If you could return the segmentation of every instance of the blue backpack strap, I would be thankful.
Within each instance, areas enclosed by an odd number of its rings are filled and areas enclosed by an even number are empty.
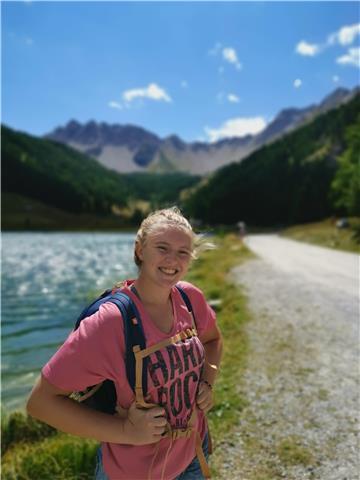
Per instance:
[[[122,315],[124,323],[124,331],[126,350],[126,358],[125,358],[127,378],[132,390],[135,390],[135,379],[136,375],[135,368],[136,363],[133,348],[134,346],[139,345],[141,349],[145,349],[146,347],[145,337],[139,312],[135,304],[130,297],[121,292],[115,292],[108,301],[109,301],[117,305]],[[147,395],[147,369],[148,368],[143,368],[142,385],[144,397]],[[147,358],[144,358],[145,366],[147,366]]]
[[[101,304],[106,302],[107,300],[111,295],[111,290],[107,290],[102,293],[100,297],[99,297],[91,304],[84,308],[80,315],[79,316],[75,324],[74,330],[76,330],[79,326],[81,321],[85,318],[92,315],[93,314],[98,310]]]
[[[175,285],[175,286],[181,295],[183,300],[186,305],[189,312],[194,320],[194,321],[196,325],[196,321],[194,311],[192,307],[192,305],[188,295],[186,293],[179,285]]]
[[[76,322],[74,330],[78,328],[83,319],[97,312],[103,303],[110,302],[117,306],[121,314],[124,325],[124,334],[126,351],[125,354],[125,360],[127,379],[132,389],[135,390],[135,357],[133,351],[133,346],[140,345],[141,349],[146,348],[145,338],[140,315],[136,306],[132,300],[125,294],[119,291],[112,294],[112,290],[106,290],[103,294],[90,305],[83,310]],[[145,397],[147,393],[147,368],[144,368],[142,381],[144,396]],[[147,359],[143,360],[147,363]]]

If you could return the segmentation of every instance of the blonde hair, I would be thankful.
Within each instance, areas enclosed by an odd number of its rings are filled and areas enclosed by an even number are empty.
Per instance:
[[[192,242],[192,250],[191,255],[192,259],[197,259],[200,252],[207,250],[215,249],[216,247],[213,243],[206,241],[204,234],[197,234],[194,232],[190,223],[183,215],[179,208],[175,206],[168,208],[154,211],[147,216],[142,222],[136,236],[134,252],[134,260],[136,265],[140,268],[142,263],[136,252],[136,244],[144,245],[148,235],[159,227],[166,227],[171,226],[182,230],[190,234]]]

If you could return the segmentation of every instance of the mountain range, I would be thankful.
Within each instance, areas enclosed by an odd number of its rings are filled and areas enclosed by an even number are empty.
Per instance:
[[[172,135],[162,139],[155,134],[137,126],[99,123],[92,120],[84,124],[74,120],[69,121],[65,126],[58,127],[44,137],[67,145],[97,160],[104,166],[121,173],[138,172],[185,172],[193,174],[205,175],[233,162],[242,160],[253,152],[312,120],[318,116],[351,100],[359,90],[359,86],[351,90],[339,87],[319,103],[303,108],[288,108],[283,110],[258,134],[223,139],[214,143],[198,142],[187,143],[177,136]]]

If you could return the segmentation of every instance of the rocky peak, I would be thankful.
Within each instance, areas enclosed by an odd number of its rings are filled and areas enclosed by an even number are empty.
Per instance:
[[[347,101],[348,97],[351,95],[351,91],[345,88],[338,87],[335,91],[334,91],[323,99],[318,108],[322,112],[328,111],[329,110],[338,106],[345,101]]]
[[[140,127],[129,125],[117,125],[119,124],[110,125],[104,122],[98,123],[92,119],[83,125],[74,120],[70,120],[64,127],[60,127],[49,133],[45,137],[64,143],[73,143],[80,144],[84,146],[101,147],[108,145],[118,146],[125,145],[132,150],[139,148],[144,144],[148,144],[153,146],[157,146],[162,142],[156,135]]]
[[[186,148],[186,144],[181,138],[176,135],[171,135],[167,137],[162,141],[166,144],[164,145],[169,145],[173,147],[178,150],[183,150]]]

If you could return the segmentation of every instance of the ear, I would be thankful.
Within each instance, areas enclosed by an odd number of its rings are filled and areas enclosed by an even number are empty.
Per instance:
[[[141,246],[140,242],[136,242],[135,245],[135,252],[140,261],[144,260],[143,259],[143,254],[142,256],[143,251],[142,244]]]

